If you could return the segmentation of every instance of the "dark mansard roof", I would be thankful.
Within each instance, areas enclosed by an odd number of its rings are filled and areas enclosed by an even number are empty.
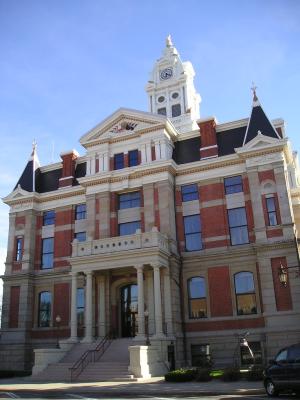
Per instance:
[[[43,173],[39,167],[35,171],[35,191],[39,193],[43,193],[57,190],[59,186],[59,180],[62,174],[62,168],[59,168],[44,172]],[[27,164],[17,184],[14,189],[16,189],[19,184],[23,189],[29,192],[33,192],[33,162],[31,159]],[[75,173],[75,177],[73,182],[73,186],[79,185],[77,178],[85,176],[86,172],[86,163],[84,162],[76,165]]]
[[[281,135],[275,129],[263,110],[254,91],[252,111],[247,125],[240,127],[217,132],[218,157],[234,154],[236,148],[240,148],[256,137],[259,133],[266,136],[280,139]],[[31,158],[28,162],[15,188],[19,185],[26,191],[31,192],[35,190],[39,193],[43,193],[57,190],[59,186],[59,182],[62,172],[62,167],[44,172],[39,168],[35,169],[35,151],[33,151]],[[200,160],[201,137],[199,136],[175,142],[172,158],[178,164],[184,164]],[[79,184],[77,179],[86,175],[86,163],[83,162],[76,165],[73,187]],[[35,181],[33,178],[33,173],[35,173]]]

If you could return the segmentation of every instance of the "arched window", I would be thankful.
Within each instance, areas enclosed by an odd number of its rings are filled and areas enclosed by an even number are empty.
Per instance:
[[[203,318],[207,317],[206,291],[206,287],[204,278],[200,277],[193,277],[188,280],[188,285],[189,307],[189,317],[193,319]]]
[[[42,292],[39,294],[39,298],[38,319],[38,326],[41,327],[48,327],[50,326],[51,318],[51,310],[52,296],[50,292],[44,291],[46,292]]]
[[[257,314],[256,299],[254,282],[253,273],[249,272],[240,272],[234,275],[235,289],[237,309],[237,315]]]

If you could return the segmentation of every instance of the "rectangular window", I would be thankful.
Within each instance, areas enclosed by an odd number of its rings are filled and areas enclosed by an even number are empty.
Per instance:
[[[241,353],[241,365],[244,366],[248,366],[253,364],[257,364],[262,365],[263,361],[262,356],[261,342],[247,342],[248,346],[246,345],[240,347]]]
[[[79,204],[81,205],[77,205],[75,209],[75,219],[78,220],[86,219],[86,204]]]
[[[41,268],[44,269],[53,268],[54,245],[54,238],[47,238],[42,240],[42,251]]]
[[[190,185],[186,185],[181,187],[182,201],[183,202],[195,200],[198,200],[198,188],[196,184],[192,184]]]
[[[189,308],[189,318],[194,319],[203,318],[207,317],[206,291],[205,282],[204,277],[193,277],[188,280],[188,286]]]
[[[51,211],[45,211],[43,214],[43,226],[49,225],[53,225],[55,222],[55,211],[53,210],[49,210]]]
[[[78,288],[77,291],[77,323],[79,326],[83,326],[84,324],[84,288]]]
[[[75,240],[76,238],[79,242],[83,242],[86,241],[86,232],[79,232],[75,233]]]
[[[192,366],[195,367],[205,367],[209,366],[210,362],[210,348],[209,344],[199,344],[195,345],[191,345],[191,356]]]
[[[22,260],[23,246],[23,239],[22,237],[20,238],[16,238],[16,255],[15,259],[16,261],[20,261]]]
[[[134,221],[132,222],[119,224],[119,236],[127,235],[131,235],[136,233],[136,230],[141,228],[141,224],[140,221]]]
[[[278,224],[277,222],[276,207],[275,198],[273,197],[268,197],[270,198],[266,198],[266,205],[268,216],[268,220],[269,226],[274,226]]]
[[[181,105],[179,104],[174,104],[176,105],[172,105],[172,117],[176,117],[181,115]]]
[[[124,209],[138,207],[140,207],[140,192],[138,191],[134,192],[132,192],[120,194],[118,198],[119,200],[119,210]]]
[[[202,248],[201,228],[201,224],[200,215],[196,214],[197,215],[193,215],[184,217],[185,242],[186,251],[192,251],[201,250]]]
[[[130,167],[138,165],[138,150],[133,150],[128,152],[128,166]]]
[[[246,214],[245,207],[240,207],[242,208],[229,209],[228,212],[228,217],[230,232],[231,241],[231,245],[237,245],[242,244],[249,243],[248,230]]]
[[[161,115],[165,115],[166,117],[166,109],[164,106],[163,108],[159,108],[157,111],[157,113]]]
[[[243,192],[242,177],[241,175],[237,176],[225,178],[224,177],[225,192],[226,194],[230,194],[234,193]]]
[[[51,293],[49,292],[41,292],[39,295],[39,300],[38,321],[38,326],[41,327],[48,327],[50,326],[51,318]]]
[[[116,170],[125,168],[124,167],[124,153],[118,153],[120,154],[115,154],[114,157],[114,169]]]

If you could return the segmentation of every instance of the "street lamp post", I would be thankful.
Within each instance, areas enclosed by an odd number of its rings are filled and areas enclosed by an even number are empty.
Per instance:
[[[145,319],[146,341],[146,345],[149,346],[151,345],[149,337],[149,312],[150,311],[146,310],[144,312]]]
[[[61,320],[61,319],[60,315],[57,315],[55,319],[56,323],[57,331],[56,330],[57,334],[57,342],[56,347],[59,348],[59,328]]]

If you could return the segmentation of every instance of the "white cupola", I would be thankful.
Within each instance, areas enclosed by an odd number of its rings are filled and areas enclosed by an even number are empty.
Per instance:
[[[200,118],[199,106],[201,99],[200,95],[196,92],[194,81],[195,71],[190,61],[182,62],[178,53],[177,49],[173,46],[170,35],[166,38],[166,45],[161,58],[157,60],[151,73],[146,89],[148,95],[149,107],[149,111],[153,113],[165,115],[170,119],[177,130],[181,133],[188,132],[199,128],[196,121]]]

